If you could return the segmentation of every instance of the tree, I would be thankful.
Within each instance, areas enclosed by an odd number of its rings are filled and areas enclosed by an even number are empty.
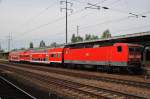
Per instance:
[[[75,33],[74,35],[73,33],[71,40],[72,43],[75,43],[76,41]]]
[[[91,40],[91,35],[90,34],[86,34],[85,37],[86,42],[87,41]]]
[[[25,48],[21,48],[18,50],[25,50]]]
[[[19,49],[14,48],[16,49],[12,49],[12,51],[17,51]]]
[[[92,35],[91,38],[91,40],[95,40],[99,39],[99,37],[94,35]]]
[[[79,36],[76,37],[76,42],[82,42],[83,40],[83,38]]]
[[[50,47],[56,47],[58,45],[56,44],[58,43],[54,42],[50,44]]]
[[[101,37],[102,38],[107,38],[111,37],[111,34],[109,30],[108,29],[104,31]]]
[[[39,47],[41,48],[46,47],[45,42],[42,40],[40,43]]]
[[[33,43],[34,42],[30,42],[30,44],[29,48],[34,48]]]
[[[87,34],[85,36],[85,40],[87,41],[91,40],[95,40],[99,39],[98,36]]]
[[[71,40],[72,43],[79,42],[83,41],[83,38],[80,36],[75,36],[75,34],[73,34]]]

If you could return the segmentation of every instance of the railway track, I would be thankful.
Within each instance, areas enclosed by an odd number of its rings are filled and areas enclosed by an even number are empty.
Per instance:
[[[124,93],[116,91],[110,90],[103,88],[96,87],[91,85],[83,84],[76,82],[62,79],[54,77],[52,77],[44,75],[45,76],[38,74],[27,71],[16,69],[15,71],[14,67],[12,70],[16,72],[20,75],[23,75],[33,79],[33,78],[44,82],[47,82],[47,84],[51,84],[56,86],[58,89],[58,87],[72,93],[76,94],[78,96],[91,97],[88,99],[94,98],[92,97],[97,98],[98,98],[102,99],[100,98],[113,99],[147,99],[142,96],[140,96],[135,94],[125,93],[124,91]],[[10,71],[10,68],[9,69]]]
[[[61,71],[63,70],[59,70],[56,68],[51,68],[49,67],[45,68],[37,66],[33,66],[25,64],[19,64],[13,63],[14,65],[21,66],[33,69],[40,70],[48,72],[60,74],[65,75],[74,76],[72,77],[77,77],[85,79],[95,80],[99,81],[108,82],[114,83],[127,85],[137,87],[145,88],[150,89],[150,83],[142,82],[134,81],[123,79],[114,78],[110,77],[99,76],[87,74],[85,72],[85,74],[77,72],[67,71],[65,70]],[[11,63],[6,63],[9,64]]]
[[[57,78],[50,77],[46,76],[42,77],[44,76],[40,76],[35,74],[28,73],[30,74],[26,74],[24,75],[29,75],[31,76],[32,74],[32,78],[35,78],[42,81],[55,85],[58,88],[63,88],[67,91],[70,92],[71,90],[71,93],[76,94],[79,96],[83,95],[81,96],[88,98],[89,96],[89,99],[93,98],[97,98],[102,99],[102,98],[107,99],[144,99],[143,97],[136,95],[132,95],[128,93],[123,93],[110,90],[109,90],[102,88],[92,86],[79,83],[71,81],[61,79]]]
[[[11,82],[5,78],[1,76],[0,77],[0,87],[1,85],[0,90],[0,99],[38,99],[36,98],[25,91]]]

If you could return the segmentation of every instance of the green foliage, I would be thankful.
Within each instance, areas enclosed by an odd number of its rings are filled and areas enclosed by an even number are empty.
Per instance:
[[[19,49],[14,48],[16,49],[12,49],[11,51],[17,51]]]
[[[86,41],[91,40],[91,35],[90,34],[86,34],[85,37],[85,39]]]
[[[25,50],[25,48],[21,48],[18,50]]]
[[[94,35],[92,35],[91,38],[91,40],[95,40],[99,39],[99,37]]]
[[[29,48],[34,48],[33,43],[34,42],[30,42],[30,44]]]
[[[73,33],[71,40],[72,43],[75,43],[76,41],[75,33],[74,35]]]
[[[77,41],[78,42],[84,41],[83,40],[83,38],[79,36],[76,37]]]
[[[86,34],[85,37],[86,42],[87,41],[91,40],[95,40],[99,39],[99,37],[94,35]]]
[[[111,37],[111,34],[109,30],[108,29],[104,31],[101,37],[102,38],[107,38]]]
[[[85,39],[83,39],[83,38],[79,36],[75,36],[75,34],[73,34],[71,40],[72,43],[79,42],[83,41],[83,40],[87,41],[94,40],[98,40],[99,38],[99,37],[95,35],[87,34],[85,35]],[[108,29],[104,31],[101,37],[102,38],[107,38],[111,37],[111,33],[110,33],[109,29]]]
[[[56,47],[58,45],[56,44],[58,43],[54,42],[50,44],[50,47]]]
[[[71,40],[72,43],[79,42],[83,41],[83,38],[79,36],[75,36],[75,34],[73,34]]]

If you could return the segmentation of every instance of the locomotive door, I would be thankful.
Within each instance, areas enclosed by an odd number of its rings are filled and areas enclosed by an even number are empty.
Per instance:
[[[111,64],[111,48],[110,47],[103,50],[105,50],[105,54],[104,52],[105,56],[105,60],[104,61],[106,66],[110,66]]]
[[[106,65],[111,66],[112,64],[112,48],[109,48],[108,53],[107,51],[108,59],[108,64]]]

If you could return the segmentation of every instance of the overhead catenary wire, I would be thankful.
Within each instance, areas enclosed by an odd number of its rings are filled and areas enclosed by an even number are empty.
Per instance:
[[[86,2],[76,0],[72,0],[72,1],[84,4],[88,2]]]
[[[64,18],[66,17],[64,16],[59,18],[58,18],[52,21],[46,23],[38,26],[34,28],[24,32],[21,34],[24,34],[35,31],[41,28],[49,25],[59,21],[63,19]],[[85,10],[86,9],[80,9],[82,10],[78,10],[72,14],[67,15],[70,16],[81,12]],[[108,0],[103,0],[103,2],[99,2],[95,4],[97,4],[102,3]],[[75,1],[77,0],[72,0]]]
[[[123,17],[119,19],[118,18],[114,20],[115,19],[106,21],[100,23],[87,25],[83,27],[80,27],[80,30],[90,28],[94,28],[92,27],[99,26],[105,24],[118,22],[123,21],[129,19],[128,17]],[[72,31],[76,31],[76,29],[72,29],[74,30],[70,30]]]
[[[123,32],[123,31],[128,31],[128,30],[143,29],[148,27],[150,27],[150,25],[144,25],[144,26],[137,26],[138,27],[126,28],[126,29],[115,30],[118,31],[119,33],[120,31]],[[53,34],[52,36],[55,36],[56,34],[57,36],[62,36],[63,35],[62,32],[58,32],[58,33]],[[142,31],[142,32],[144,32]],[[149,30],[150,31],[150,30]],[[59,35],[58,35],[59,34]]]
[[[117,30],[118,31],[126,31],[130,30],[141,29],[145,28],[150,27],[150,25],[143,25],[145,26],[140,26],[129,28]]]
[[[32,21],[36,19],[44,13],[44,12],[53,7],[51,4],[50,6],[49,6],[45,8],[40,12],[35,15],[26,21],[25,24],[22,25],[27,25],[27,24],[32,22]]]
[[[128,15],[127,17],[123,17],[118,19],[119,18],[115,19],[106,21],[99,23],[96,24],[92,24],[82,27],[79,28],[82,30],[87,28],[91,28],[105,24],[112,23],[114,23],[124,21],[129,19],[130,17]],[[145,14],[150,13],[150,11],[148,11],[140,13],[143,14],[144,13]],[[76,31],[76,29],[72,29],[74,30],[69,30],[72,31]]]
[[[91,28],[95,26],[104,24],[109,23],[111,23],[112,21],[112,23],[126,20],[130,17],[123,17],[123,18],[112,20],[110,20],[96,24],[89,25],[79,28],[82,29]],[[62,17],[57,19],[53,21],[49,22],[45,24],[43,24],[33,29],[32,29],[29,31],[24,32],[24,34],[29,33],[27,32],[32,32],[46,26],[52,24],[65,18],[65,16]],[[84,10],[84,9],[80,10],[79,10],[74,13],[75,14]],[[73,15],[74,14],[69,14],[69,16]],[[73,31],[77,31],[75,30],[70,30]],[[59,34],[58,32],[57,34]]]
[[[56,20],[53,20],[49,22],[38,26],[32,29],[30,29],[29,31],[25,31],[24,34],[35,31],[43,27],[50,25],[49,25],[57,22],[63,19],[62,19],[65,18],[64,16],[63,18],[61,17],[60,19],[58,18],[58,21],[57,21],[57,19]],[[87,25],[87,26],[82,27],[80,29],[86,29],[86,28],[91,28],[98,25],[105,24],[105,22],[104,23],[102,22],[103,23],[95,24],[95,25],[90,25],[89,26]],[[125,14],[128,14],[130,12],[118,10],[117,12],[120,12],[120,13],[125,13]],[[112,23],[115,22],[115,20],[114,21],[110,21],[110,20],[106,21],[106,23],[111,23],[112,22]],[[110,7],[111,11],[114,11],[118,9],[112,9]],[[123,21],[123,20],[120,19],[116,19],[116,20],[120,20]],[[116,1],[120,1],[120,0],[116,0]],[[73,1],[76,1],[76,0],[73,0]],[[56,34],[59,34],[59,33],[56,33]],[[73,13],[72,15],[74,15]],[[126,19],[124,19],[125,21]],[[116,21],[117,23],[118,21]],[[84,10],[84,9],[81,9]],[[61,34],[62,32],[60,33]],[[114,3],[115,4],[115,3]],[[80,11],[79,11],[80,12]],[[82,11],[81,11],[82,12]],[[128,19],[128,18],[127,18]],[[109,21],[110,21],[110,22]]]
[[[59,21],[63,19],[64,18],[66,17],[64,15],[63,17],[57,18],[57,19],[44,24],[38,26],[34,28],[24,32],[21,34],[24,34],[35,31],[41,28],[54,23]],[[86,9],[80,9],[82,10],[78,10],[72,14],[67,15],[70,16],[81,12],[85,10]],[[103,0],[103,2],[107,1],[108,0]],[[99,2],[100,3],[95,3],[97,4],[101,3]],[[75,1],[77,0],[73,0]]]
[[[34,28],[24,32],[21,34],[25,34],[31,32],[32,32],[41,28],[49,25],[57,22],[65,18],[65,16],[61,16],[63,17],[60,17],[56,19],[46,23],[38,26]],[[75,13],[67,15],[70,16],[81,12],[85,9],[80,9],[82,10],[77,10]]]
[[[114,4],[119,2],[120,1],[122,0],[117,0],[115,1],[110,3],[106,6],[110,6],[114,5]],[[94,13],[92,12],[94,11],[90,12],[84,15],[79,17],[78,19],[82,18],[83,16],[85,18],[87,16],[92,13]],[[104,0],[100,3],[102,4],[106,1],[108,0]],[[77,0],[73,0],[75,1]],[[97,4],[99,4],[98,2]],[[104,8],[104,10],[105,10],[105,9]],[[127,13],[126,12],[126,14],[127,14]]]
[[[50,5],[44,8],[39,12],[35,14],[31,17],[27,19],[24,23],[17,28],[18,30],[18,28],[21,29],[19,28],[27,25],[30,23],[31,23],[36,19],[46,12],[48,10],[53,7],[55,6],[52,5]]]

